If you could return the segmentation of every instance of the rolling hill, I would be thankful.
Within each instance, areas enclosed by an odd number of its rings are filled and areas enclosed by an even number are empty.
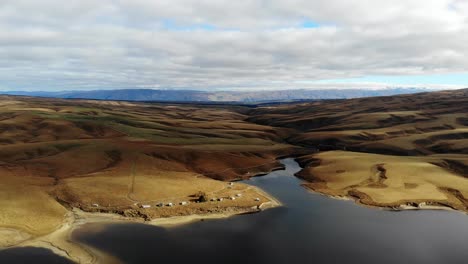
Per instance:
[[[258,189],[244,184],[229,185],[223,182],[249,178],[281,167],[278,157],[294,156],[304,169],[296,175],[306,180],[305,187],[327,195],[353,199],[362,204],[395,209],[444,207],[468,212],[468,89],[462,90],[381,97],[263,105],[153,103],[103,100],[75,100],[18,96],[0,96],[0,207],[0,232],[5,238],[2,243],[10,245],[52,232],[61,226],[74,207],[91,212],[107,212],[135,218],[150,219],[178,215],[203,214],[225,212],[245,212],[262,204],[272,202],[272,198]],[[221,205],[213,203],[195,203],[200,198],[230,197],[243,193],[243,199],[229,200]],[[141,208],[141,204],[180,203],[191,200],[190,206]]]
[[[468,89],[453,91],[446,91],[420,94],[330,101],[256,108],[249,113],[248,121],[296,131],[289,134],[285,141],[294,145],[317,149],[318,153],[301,157],[299,161],[304,168],[298,175],[311,183],[305,184],[312,189],[326,194],[343,197],[351,197],[364,204],[385,207],[397,208],[407,203],[417,208],[421,205],[440,205],[467,211],[468,201],[468,118]]]

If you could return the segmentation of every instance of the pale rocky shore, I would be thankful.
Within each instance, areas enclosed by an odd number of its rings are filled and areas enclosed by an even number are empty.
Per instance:
[[[98,212],[86,212],[77,208],[73,208],[68,212],[64,221],[60,227],[52,233],[42,236],[34,237],[25,232],[12,228],[0,228],[0,234],[2,238],[0,248],[25,247],[38,247],[51,250],[55,254],[66,258],[76,263],[92,263],[117,264],[121,262],[118,259],[92,248],[73,241],[71,236],[73,232],[85,224],[100,223],[104,225],[108,224],[129,223],[139,223],[165,227],[168,228],[196,221],[208,219],[220,219],[242,214],[260,212],[267,209],[281,206],[281,203],[273,197],[259,189],[252,186],[256,192],[268,200],[256,206],[242,207],[235,207],[215,208],[211,213],[180,215],[146,220],[140,217],[126,217],[118,214]]]

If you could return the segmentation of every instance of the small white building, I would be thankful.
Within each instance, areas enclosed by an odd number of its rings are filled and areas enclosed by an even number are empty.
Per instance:
[[[216,198],[211,198],[210,201],[216,201]]]
[[[235,184],[232,182],[230,182],[229,185],[232,186]]]
[[[151,208],[151,205],[144,204],[140,206],[142,207],[140,208],[148,209],[146,208]]]
[[[260,198],[255,198],[255,201],[260,201]]]
[[[100,206],[96,203],[92,204],[93,207],[98,207]]]
[[[233,197],[230,197],[230,200],[235,200],[237,198]]]
[[[243,195],[239,193],[235,195],[238,197],[241,197]]]
[[[185,201],[183,201],[179,203],[181,204],[179,205],[187,205],[189,203]]]
[[[158,207],[161,207],[165,205],[163,203],[159,203],[155,205]]]
[[[172,207],[173,205],[173,203],[168,203],[167,205],[168,207]]]
[[[218,198],[218,201],[223,201],[223,198]]]

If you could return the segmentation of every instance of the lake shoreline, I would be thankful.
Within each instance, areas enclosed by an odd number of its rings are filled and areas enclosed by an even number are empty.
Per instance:
[[[71,208],[66,218],[63,223],[58,229],[51,233],[43,236],[31,238],[12,246],[5,248],[20,247],[38,247],[51,250],[54,254],[64,257],[78,263],[121,263],[115,258],[89,246],[73,241],[72,236],[73,232],[82,226],[88,224],[100,223],[105,224],[122,224],[135,223],[144,224],[169,228],[204,220],[213,219],[223,219],[238,215],[256,213],[272,208],[283,206],[283,204],[273,196],[264,191],[260,187],[250,186],[256,189],[257,192],[268,199],[268,201],[252,207],[225,207],[214,212],[203,214],[193,214],[156,218],[148,221],[140,217],[128,217],[122,215],[109,212],[87,212],[77,208]],[[408,205],[404,203],[397,206],[379,205],[375,205],[363,203],[358,197],[352,196],[336,196],[328,194],[315,190],[306,184],[308,182],[296,176],[295,177],[303,181],[302,187],[311,192],[325,196],[328,198],[352,201],[361,206],[391,211],[422,210],[439,210],[460,211],[449,207],[423,204],[417,207]],[[280,170],[279,168],[272,171]],[[248,183],[248,179],[244,183]]]
[[[5,233],[10,237],[4,245],[0,244],[0,251],[6,249],[21,247],[36,247],[50,250],[57,255],[68,259],[77,263],[120,263],[118,260],[97,250],[77,242],[73,242],[72,233],[81,226],[92,223],[115,224],[136,223],[145,224],[167,228],[179,226],[197,221],[201,221],[209,219],[223,219],[238,215],[258,213],[268,209],[283,206],[281,202],[271,195],[259,188],[254,186],[248,186],[261,196],[267,200],[255,206],[244,206],[236,205],[237,201],[230,201],[236,203],[231,207],[221,207],[213,205],[213,208],[206,210],[206,213],[191,213],[189,210],[187,215],[172,215],[151,219],[144,217],[144,215],[137,215],[127,216],[112,210],[104,211],[88,211],[83,208],[78,208],[63,202],[68,211],[62,223],[53,231],[44,235],[32,235],[18,228],[7,226],[4,227],[0,226],[0,234]],[[249,179],[266,175],[274,171],[284,170],[284,166],[274,166],[268,171],[258,172],[244,180],[240,179],[232,181],[237,182],[243,181],[248,184]]]
[[[310,192],[324,196],[333,199],[353,202],[357,205],[369,208],[397,212],[402,211],[431,210],[454,211],[463,214],[467,215],[468,212],[461,210],[459,210],[447,205],[437,205],[438,201],[427,201],[419,203],[412,202],[409,206],[408,202],[391,204],[391,205],[386,204],[372,203],[367,203],[363,202],[360,198],[350,195],[348,196],[334,195],[322,192],[315,189],[306,184],[301,185]]]
[[[137,223],[163,227],[168,228],[210,219],[223,219],[238,215],[256,213],[272,208],[283,206],[277,199],[260,189],[252,186],[259,193],[268,199],[268,202],[264,202],[257,206],[247,207],[227,207],[212,213],[183,215],[157,218],[149,221],[139,217],[126,217],[115,213],[95,212],[87,212],[77,208],[71,208],[63,222],[55,231],[45,235],[34,237],[30,237],[16,241],[10,241],[11,245],[6,246],[0,249],[0,250],[18,247],[36,247],[50,250],[57,255],[68,259],[77,263],[120,263],[118,260],[111,256],[83,244],[73,241],[72,236],[73,232],[84,225],[93,223],[112,224],[120,224]],[[11,232],[20,234],[21,230],[7,228]],[[16,236],[22,238],[24,236]]]

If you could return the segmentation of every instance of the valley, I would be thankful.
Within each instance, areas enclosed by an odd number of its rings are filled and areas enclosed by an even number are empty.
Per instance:
[[[295,175],[305,180],[304,187],[332,197],[352,199],[363,205],[394,210],[445,208],[468,212],[468,90],[459,90],[395,96],[251,106],[235,105],[215,105],[57,99],[0,95],[0,205],[0,231],[2,248],[47,241],[58,230],[63,230],[65,222],[70,229],[76,221],[103,215],[120,220],[147,222],[174,217],[219,215],[224,216],[253,212],[282,205],[275,198],[256,187],[237,182],[284,168],[278,159],[293,156],[303,168]]]

